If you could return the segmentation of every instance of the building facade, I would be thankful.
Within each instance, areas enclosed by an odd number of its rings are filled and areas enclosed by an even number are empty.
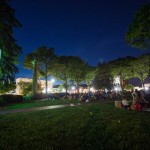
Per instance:
[[[28,82],[26,83],[31,82],[32,82],[32,79],[28,78],[17,78],[16,81],[16,94],[22,94],[22,89],[19,84],[21,82]],[[43,88],[42,93],[46,93],[46,91],[45,82],[47,81],[43,80],[38,80],[38,82],[41,86],[42,90]],[[53,83],[54,82],[48,81],[48,86],[47,91],[49,92],[53,91]]]

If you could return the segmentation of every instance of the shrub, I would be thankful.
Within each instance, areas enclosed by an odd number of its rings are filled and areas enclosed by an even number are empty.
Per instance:
[[[0,105],[6,105],[10,104],[15,103],[23,102],[23,96],[21,95],[15,95],[8,94],[4,95],[0,95]]]

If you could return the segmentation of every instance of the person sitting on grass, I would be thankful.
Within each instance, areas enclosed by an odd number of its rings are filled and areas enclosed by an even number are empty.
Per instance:
[[[125,109],[130,109],[130,106],[128,100],[124,99],[126,98],[124,97],[123,96],[122,105]]]
[[[142,107],[140,103],[137,101],[133,101],[132,105],[131,106],[132,111],[133,110],[142,111]]]

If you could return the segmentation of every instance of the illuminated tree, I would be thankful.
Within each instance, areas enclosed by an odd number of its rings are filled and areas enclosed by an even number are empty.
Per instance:
[[[135,15],[135,16],[132,22],[129,26],[128,31],[126,34],[126,40],[129,45],[136,48],[143,50],[148,50],[150,47],[150,3],[144,5],[139,9]],[[140,77],[140,79],[143,86],[144,78],[140,74],[136,74],[136,76]],[[149,69],[148,71],[150,77],[150,56],[147,60],[149,64]]]
[[[53,75],[59,80],[63,81],[64,83],[63,82],[63,87],[64,87],[66,91],[66,95],[67,95],[67,91],[69,86],[70,74],[69,70],[70,72],[69,66],[70,68],[69,64],[72,58],[71,56],[60,56],[56,58],[53,65]]]
[[[16,41],[13,36],[13,29],[21,27],[21,25],[17,19],[14,17],[15,13],[14,9],[12,9],[8,3],[8,0],[0,0],[0,54],[0,86],[1,86],[9,88],[9,85],[13,86],[12,85],[13,83],[15,78],[15,74],[18,73],[18,68],[15,66],[18,62],[18,58],[21,53],[21,47],[16,44]],[[0,90],[2,89],[1,87]]]
[[[21,90],[21,94],[25,95],[26,94],[32,94],[32,84],[34,83],[30,82],[27,82],[22,81],[18,82],[18,85]],[[37,86],[37,90],[38,92],[42,92],[43,89],[41,88],[41,84],[38,83]]]
[[[41,46],[43,47],[39,47],[35,52],[37,57],[37,61],[39,66],[39,73],[44,79],[45,77],[45,82],[46,80],[45,84],[46,90],[46,95],[48,91],[47,89],[48,87],[47,81],[48,83],[47,79],[50,74],[52,74],[53,62],[54,58],[56,57],[54,53],[54,48],[49,48],[45,46]]]
[[[45,46],[41,46],[32,53],[29,53],[25,58],[24,63],[24,67],[27,69],[32,69],[33,71],[33,94],[34,96],[37,92],[37,78],[40,77],[44,77],[46,82],[45,81],[46,87],[45,85],[46,89],[46,95],[47,93],[47,78],[50,73],[52,69],[52,62],[55,57],[54,50],[54,48],[48,48]]]
[[[96,68],[89,65],[87,65],[86,69],[87,69],[85,77],[85,80],[88,87],[90,93],[90,87],[93,80],[95,76],[96,72]]]
[[[124,58],[119,58],[115,60],[109,62],[109,64],[111,68],[111,74],[112,74],[114,78],[119,77],[120,81],[120,85],[123,93],[124,89],[124,88],[126,84],[126,80],[132,78],[134,76],[133,71],[133,65],[132,65],[135,59],[136,58],[128,56]]]
[[[75,82],[77,89],[78,95],[79,93],[79,85],[83,80],[84,82],[87,72],[87,66],[88,66],[81,58],[76,56],[72,56],[70,63],[69,61],[69,66],[70,78]]]
[[[149,73],[149,66],[150,54],[144,54],[140,56],[134,61],[132,65],[133,65],[134,77],[136,77],[140,79],[143,89],[144,87],[144,82],[147,77],[148,77]]]

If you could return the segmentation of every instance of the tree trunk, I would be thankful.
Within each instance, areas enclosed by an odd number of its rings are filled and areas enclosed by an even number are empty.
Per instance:
[[[122,93],[123,94],[124,93],[124,89],[126,82],[125,80],[120,78],[120,82]]]
[[[45,76],[46,83],[45,83],[46,95],[48,94],[48,88],[47,84],[48,86],[47,81],[47,61],[45,67],[46,78]]]
[[[65,87],[66,92],[65,94],[67,97],[68,88],[68,84],[66,80]]]
[[[79,97],[79,84],[77,82],[77,93]]]
[[[35,58],[32,63],[33,63],[33,79],[32,90],[32,94],[34,97],[37,93],[37,70],[38,72],[37,67],[37,62]]]
[[[88,85],[88,90],[90,95],[90,85]]]
[[[143,89],[145,89],[144,81],[142,79],[141,82]]]
[[[144,82],[144,78],[142,73],[141,76],[141,83],[143,88],[145,89]]]

